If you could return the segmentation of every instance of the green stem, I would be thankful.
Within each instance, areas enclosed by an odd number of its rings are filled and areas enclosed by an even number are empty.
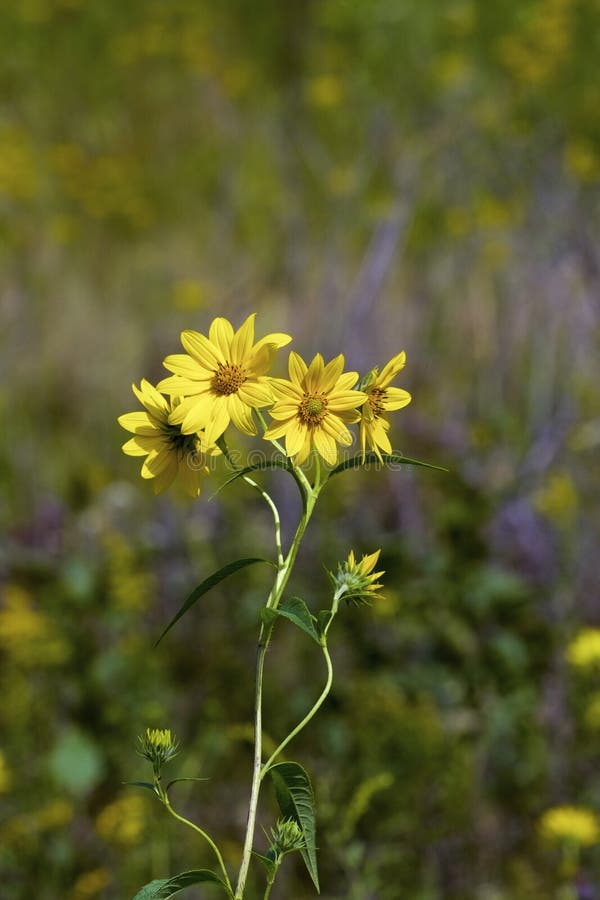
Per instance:
[[[267,883],[264,895],[263,900],[267,900],[270,896],[272,887],[276,876],[277,868],[270,879]]]
[[[179,814],[173,809],[165,792],[161,790],[161,798],[164,805],[170,814],[178,821],[188,826],[195,831],[208,842],[214,853],[217,859],[229,893],[233,898],[232,886],[221,854],[217,846],[210,836],[197,825]]]
[[[333,677],[333,669],[331,659],[326,644],[322,644],[322,650],[325,658],[327,669],[327,678],[326,683],[319,697],[313,706],[307,714],[279,745],[271,755],[267,762],[263,765],[260,774],[261,781],[264,778],[274,761],[291,741],[308,723],[316,714],[326,699],[331,689]]]
[[[252,779],[245,838],[242,857],[235,894],[235,900],[242,900],[251,858],[261,780],[262,752],[262,686],[265,656],[272,632],[272,626],[266,628],[263,624],[260,629],[256,666],[254,728],[254,749]],[[315,505],[318,494],[308,484],[308,490],[304,492],[304,509],[288,554],[278,568],[276,579],[266,604],[268,608],[276,609],[280,601],[294,564],[300,544]],[[303,472],[301,477],[306,481]],[[300,471],[294,466],[295,472]]]

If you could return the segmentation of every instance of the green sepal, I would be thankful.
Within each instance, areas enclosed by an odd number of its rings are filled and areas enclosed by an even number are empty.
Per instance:
[[[317,614],[316,621],[316,626],[318,634],[322,636],[332,616],[332,610],[322,610]]]
[[[386,455],[382,455],[381,459],[374,453],[368,453],[363,457],[362,453],[344,461],[332,469],[329,474],[329,478],[339,473],[349,469],[354,469],[374,465],[377,467],[385,467],[394,464],[410,465],[423,467],[444,472],[448,472],[447,468],[397,454]]]
[[[316,643],[320,645],[320,638],[315,625],[315,618],[310,612],[304,601],[300,598],[294,597],[284,601],[276,608],[263,607],[260,612],[261,619],[265,625],[269,626],[279,617],[287,619],[311,637]]]
[[[207,869],[198,869],[185,872],[167,879],[157,879],[145,885],[135,896],[132,900],[166,900],[185,888],[198,883],[211,883],[222,887],[228,897],[232,897],[231,891],[218,875]]]
[[[154,784],[146,782],[133,781],[131,782],[122,782],[126,786],[132,786],[141,788],[149,790],[158,796],[160,796],[159,793]]]
[[[308,774],[302,766],[295,762],[283,762],[272,766],[269,770],[275,789],[278,804],[283,816],[295,820],[302,830],[306,844],[305,848],[300,850],[307,869],[318,893],[320,893],[316,852],[316,828],[314,794]]]
[[[194,589],[188,597],[178,612],[164,630],[154,645],[156,647],[179,619],[205,594],[219,583],[237,571],[248,566],[259,562],[271,564],[269,561],[263,558],[243,558],[228,564],[215,572]]]
[[[266,869],[268,878],[272,878],[275,873],[277,869],[277,865],[273,858],[253,850],[252,852],[252,856],[259,860]]]

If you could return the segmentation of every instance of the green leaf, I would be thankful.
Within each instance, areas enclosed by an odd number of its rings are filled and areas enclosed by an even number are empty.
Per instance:
[[[345,460],[330,471],[329,477],[349,469],[355,469],[374,465],[378,468],[385,467],[390,467],[394,465],[411,465],[418,466],[440,471],[447,472],[446,468],[397,454],[387,455],[382,455],[381,462],[375,453],[367,453],[363,459],[363,455],[359,454],[352,458]]]
[[[135,896],[132,900],[166,900],[185,888],[198,883],[212,883],[222,887],[229,897],[231,894],[224,882],[213,871],[206,869],[200,869],[184,872],[167,879],[157,879],[145,885]]]
[[[270,564],[268,560],[261,558],[243,558],[228,564],[214,573],[206,579],[192,591],[178,612],[164,630],[154,645],[156,647],[178,620],[205,594],[219,583],[240,569],[259,562]]]
[[[295,820],[302,829],[306,845],[301,851],[307,869],[318,892],[320,891],[317,866],[316,849],[316,827],[314,807],[314,794],[310,780],[304,768],[295,762],[283,762],[270,767],[269,772],[274,784],[278,804],[283,816]]]
[[[151,783],[145,782],[133,781],[131,782],[124,782],[123,784],[126,786],[133,786],[149,790],[154,793],[158,795],[158,791],[157,791],[155,786]]]
[[[174,784],[182,782],[204,782],[210,780],[209,778],[195,777],[180,777],[170,781],[167,785],[165,789],[167,792]]]
[[[277,616],[286,618],[311,637],[316,643],[320,645],[320,639],[314,624],[315,620],[302,598],[294,597],[285,601],[273,611]]]

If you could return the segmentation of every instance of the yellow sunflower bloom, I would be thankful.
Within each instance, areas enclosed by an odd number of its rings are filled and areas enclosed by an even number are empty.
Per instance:
[[[343,373],[344,359],[342,353],[325,365],[322,355],[317,354],[308,367],[297,353],[291,351],[289,359],[289,379],[270,379],[276,402],[269,412],[273,420],[264,435],[265,439],[272,440],[285,436],[287,454],[299,466],[306,460],[313,446],[329,465],[337,462],[337,444],[348,447],[352,442],[352,436],[346,425],[359,421],[361,413],[356,410],[366,399],[366,394],[353,389],[359,377],[356,372]]]
[[[381,462],[381,450],[387,454],[391,454],[393,450],[387,434],[391,425],[385,413],[403,408],[411,402],[411,395],[405,390],[394,387],[389,387],[390,383],[405,366],[406,356],[405,352],[401,352],[391,359],[379,374],[377,367],[373,369],[366,378],[361,386],[367,396],[367,400],[361,408],[360,431],[360,441],[363,458],[365,457],[367,441],[371,450],[375,452]]]
[[[208,337],[195,331],[182,331],[181,341],[186,353],[170,355],[164,361],[164,366],[174,374],[159,383],[158,389],[167,394],[187,398],[171,413],[170,424],[181,426],[182,434],[191,434],[204,429],[206,442],[211,445],[223,434],[231,421],[241,432],[255,435],[257,431],[251,410],[269,405],[273,400],[269,384],[270,379],[266,376],[277,350],[291,341],[291,336],[281,333],[270,333],[254,344],[254,324],[255,314],[251,314],[235,333],[228,319],[217,317],[211,324]]]
[[[147,381],[142,379],[140,389],[132,385],[133,392],[147,411],[127,413],[118,418],[119,425],[135,435],[122,446],[123,452],[131,456],[146,456],[141,469],[143,479],[151,479],[155,495],[165,491],[178,475],[188,495],[196,498],[200,493],[200,479],[209,472],[205,458],[221,452],[216,446],[209,446],[200,434],[191,435],[183,434],[180,427],[170,423],[169,418],[180,402],[178,397],[168,400]]]

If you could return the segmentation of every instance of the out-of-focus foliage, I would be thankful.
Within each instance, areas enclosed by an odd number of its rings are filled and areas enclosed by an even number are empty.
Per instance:
[[[163,355],[177,351],[179,330],[204,327],[220,311],[237,324],[256,308],[264,330],[289,330],[301,355],[346,353],[348,366],[365,372],[406,348],[405,385],[414,401],[395,418],[394,449],[450,466],[450,475],[421,471],[345,473],[332,482],[306,540],[292,590],[318,611],[329,587],[321,566],[382,547],[386,599],[339,617],[331,645],[337,673],[332,697],[312,728],[295,740],[294,755],[315,775],[323,897],[332,900],[589,898],[600,893],[600,852],[593,841],[543,838],[549,809],[599,813],[600,686],[597,662],[600,403],[600,255],[598,250],[600,155],[597,0],[326,0],[322,2],[5,0],[0,11],[0,344],[1,348],[0,521],[6,535],[0,548],[0,880],[5,900],[108,900],[131,897],[144,881],[208,862],[202,849],[145,794],[121,784],[146,776],[134,739],[148,727],[174,729],[183,746],[170,771],[211,779],[172,788],[181,808],[223,839],[227,863],[239,861],[250,770],[252,647],[268,575],[248,569],[206,597],[155,651],[151,646],[194,585],[229,559],[270,553],[269,516],[238,482],[209,503],[210,483],[199,502],[149,497],[132,461],[122,457],[116,416],[130,408],[130,381],[160,378]],[[283,622],[267,661],[266,708],[267,750],[307,710],[322,686],[313,648]],[[277,898],[314,896],[301,868],[286,862]],[[298,509],[284,473],[268,474],[289,529]],[[267,829],[276,823],[275,805],[266,793],[259,819]]]

